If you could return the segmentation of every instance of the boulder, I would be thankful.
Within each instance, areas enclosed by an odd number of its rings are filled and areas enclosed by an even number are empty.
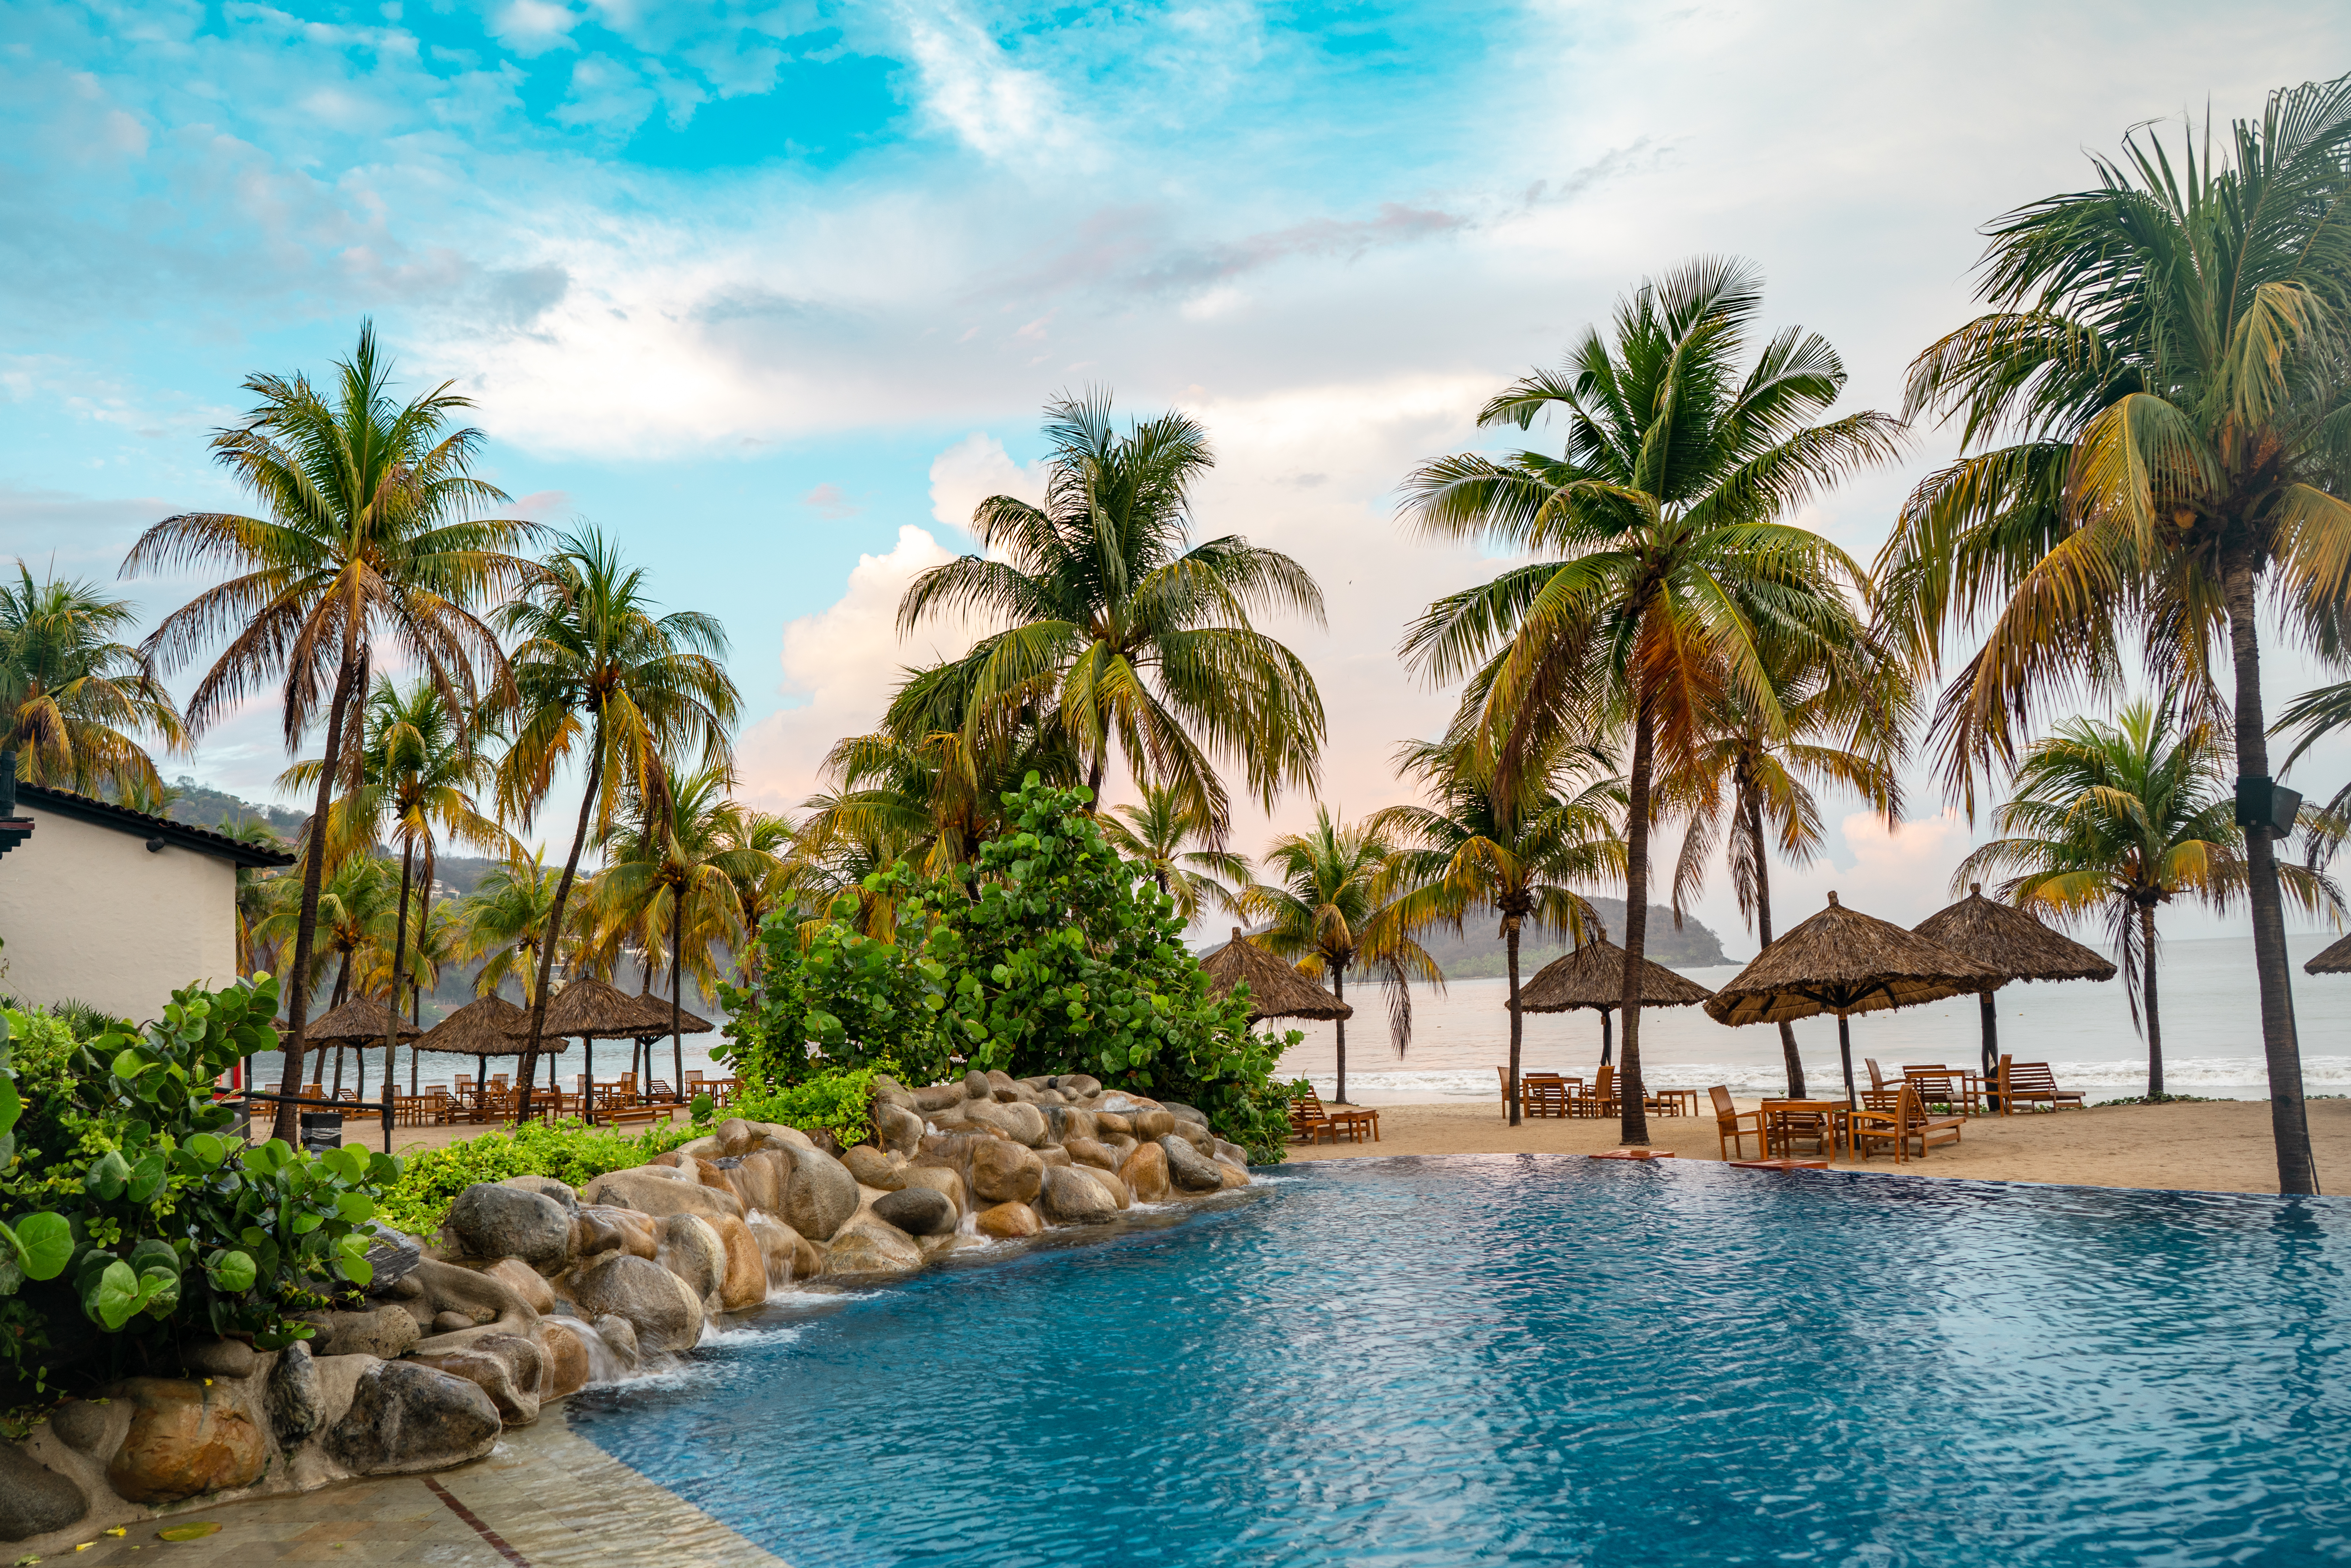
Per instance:
[[[434,1336],[461,1332],[482,1325],[480,1322],[468,1313],[456,1311],[444,1311],[435,1314],[427,1326],[433,1330]]]
[[[877,1102],[909,1107],[913,1106],[914,1097],[904,1085],[890,1075],[876,1073],[872,1081],[872,1092]]]
[[[517,1258],[542,1274],[559,1273],[569,1264],[571,1236],[571,1212],[546,1195],[507,1185],[476,1183],[462,1191],[452,1204],[443,1229],[463,1257],[486,1260]]]
[[[885,1192],[894,1191],[904,1185],[898,1164],[882,1150],[867,1145],[860,1145],[848,1148],[841,1162],[860,1186]]]
[[[1172,1114],[1158,1107],[1151,1107],[1132,1112],[1127,1114],[1131,1131],[1142,1141],[1154,1141],[1165,1137],[1176,1131],[1176,1122]]]
[[[623,1318],[610,1314],[598,1318],[591,1326],[604,1344],[621,1362],[623,1370],[633,1370],[642,1361],[641,1346],[633,1325]]]
[[[1057,1088],[1073,1099],[1083,1100],[1098,1096],[1102,1092],[1102,1086],[1098,1079],[1087,1074],[1061,1074],[1054,1082]]]
[[[1188,1123],[1176,1122],[1171,1130],[1171,1134],[1185,1141],[1202,1155],[1213,1157],[1215,1141],[1212,1134],[1204,1127]]]
[[[901,1103],[877,1101],[873,1108],[875,1135],[883,1149],[893,1153],[911,1155],[918,1145],[925,1129],[924,1117]]]
[[[966,1115],[971,1122],[997,1128],[1014,1142],[1032,1149],[1046,1145],[1049,1130],[1044,1114],[1033,1105],[1025,1103],[975,1102],[967,1108]]]
[[[74,1480],[52,1471],[15,1443],[0,1442],[0,1540],[16,1542],[65,1529],[83,1518],[88,1510],[88,1500]]]
[[[549,1198],[562,1206],[568,1214],[576,1211],[579,1207],[578,1192],[565,1183],[551,1177],[537,1175],[525,1175],[504,1179],[498,1186],[533,1193]]]
[[[1049,1127],[1050,1140],[1065,1146],[1074,1141],[1093,1139],[1097,1131],[1094,1114],[1085,1110],[1058,1106],[1046,1106],[1042,1111]]]
[[[498,1409],[489,1395],[471,1381],[414,1362],[392,1362],[371,1368],[359,1379],[349,1411],[329,1432],[324,1444],[329,1456],[350,1471],[362,1475],[416,1473],[440,1469],[489,1453],[501,1429]]]
[[[729,1170],[735,1190],[747,1209],[774,1214],[781,1212],[792,1156],[782,1149],[766,1146],[721,1164]]]
[[[630,1322],[642,1349],[647,1352],[681,1351],[698,1343],[704,1328],[704,1312],[700,1299],[683,1281],[658,1263],[629,1255],[608,1253],[579,1267],[573,1274],[572,1298],[583,1316],[592,1320],[610,1314]]]
[[[1222,1187],[1228,1190],[1241,1188],[1251,1185],[1251,1178],[1246,1166],[1217,1160],[1214,1164],[1220,1175]]]
[[[325,1424],[329,1413],[323,1383],[308,1343],[297,1342],[279,1352],[266,1384],[266,1406],[270,1423],[281,1447],[290,1449],[314,1434]]]
[[[1106,1191],[1088,1176],[1072,1167],[1049,1167],[1045,1170],[1040,1204],[1047,1218],[1061,1224],[1102,1224],[1115,1218],[1117,1205]]]
[[[976,1197],[998,1202],[1027,1202],[1036,1197],[1040,1190],[1045,1165],[1033,1151],[1010,1142],[993,1140],[975,1144],[970,1152],[971,1187]]]
[[[544,1358],[542,1379],[538,1393],[541,1400],[567,1396],[587,1385],[594,1375],[593,1358],[575,1320],[553,1319],[544,1325],[540,1344]]]
[[[1150,1204],[1165,1202],[1170,1192],[1169,1164],[1165,1154],[1158,1144],[1144,1144],[1135,1147],[1121,1165],[1118,1174],[1128,1187],[1135,1201]]]
[[[422,1248],[414,1239],[378,1221],[370,1221],[368,1227],[373,1237],[364,1256],[372,1270],[367,1293],[372,1297],[396,1296],[422,1259]]]
[[[1222,1162],[1247,1168],[1249,1162],[1247,1151],[1238,1145],[1221,1139],[1213,1140],[1210,1152],[1213,1157]]]
[[[793,1149],[815,1147],[813,1141],[799,1129],[788,1125],[753,1122],[750,1125],[759,1134],[761,1147],[774,1147],[780,1145]]]
[[[1040,1108],[1048,1110],[1050,1113],[1050,1108],[1067,1106],[1069,1100],[1057,1090],[1048,1086],[1036,1089],[1034,1102]]]
[[[948,1109],[960,1103],[966,1097],[962,1084],[957,1082],[921,1088],[913,1092],[914,1110],[925,1115]]]
[[[1193,1192],[1214,1191],[1223,1186],[1222,1167],[1202,1155],[1182,1137],[1170,1134],[1161,1136],[1156,1146],[1165,1152],[1170,1181],[1176,1188]]]
[[[763,1249],[746,1221],[726,1217],[710,1223],[722,1246],[724,1264],[718,1291],[721,1307],[726,1311],[744,1311],[766,1301],[768,1287],[767,1263]]]
[[[1023,1202],[1007,1201],[981,1209],[975,1218],[975,1226],[981,1235],[1000,1239],[1018,1239],[1035,1236],[1043,1228],[1042,1221],[1032,1207]]]
[[[94,1453],[105,1437],[111,1420],[111,1406],[109,1402],[73,1398],[58,1407],[48,1418],[52,1432],[69,1448],[83,1454]]]
[[[211,1377],[244,1379],[251,1376],[259,1366],[259,1359],[249,1343],[235,1339],[216,1339],[197,1342],[182,1348],[181,1364],[184,1370],[197,1378]]]
[[[707,1312],[720,1310],[720,1288],[726,1270],[726,1247],[712,1223],[695,1216],[679,1215],[663,1220],[661,1247],[655,1260],[689,1286]]]
[[[688,1214],[714,1218],[724,1213],[742,1218],[743,1203],[734,1193],[704,1186],[698,1179],[671,1175],[654,1175],[645,1167],[632,1167],[599,1176],[582,1192],[588,1204],[622,1207],[657,1217]]]
[[[1104,1136],[1101,1141],[1111,1149],[1122,1167],[1127,1158],[1139,1145],[1138,1141],[1130,1135],[1113,1134]]]
[[[994,1086],[987,1073],[977,1069],[967,1070],[962,1081],[964,1098],[968,1101],[988,1101],[994,1099]]]
[[[738,1117],[731,1117],[719,1124],[715,1132],[722,1155],[737,1157],[748,1153],[755,1147],[759,1135],[747,1121]]]
[[[815,1150],[798,1154],[785,1191],[783,1209],[779,1217],[799,1233],[820,1242],[829,1240],[860,1207],[862,1198],[855,1177],[838,1160]]]
[[[708,1134],[690,1140],[664,1158],[674,1157],[681,1164],[695,1159],[715,1159],[723,1155],[727,1152],[720,1139],[715,1134]]]
[[[261,1433],[226,1388],[196,1381],[140,1377],[130,1379],[110,1391],[110,1397],[130,1400],[135,1408],[127,1436],[107,1467],[108,1480],[117,1493],[130,1501],[147,1504],[171,1503],[204,1493],[244,1488],[259,1479],[267,1466],[268,1448]]]
[[[544,1315],[554,1312],[555,1297],[546,1279],[518,1259],[507,1258],[500,1260],[481,1272],[503,1282],[526,1304],[538,1313]]]
[[[889,1192],[873,1202],[872,1212],[879,1218],[908,1235],[918,1238],[942,1234],[954,1231],[959,1218],[958,1205],[945,1193],[927,1186],[917,1186]]]
[[[400,1305],[389,1305],[367,1311],[329,1311],[301,1314],[301,1320],[317,1330],[310,1343],[314,1355],[369,1354],[383,1360],[396,1359],[418,1343],[422,1333],[415,1316]]]
[[[902,1172],[905,1190],[923,1188],[938,1191],[948,1198],[959,1215],[969,1211],[970,1206],[964,1181],[956,1171],[943,1166],[905,1166]]]
[[[1068,1167],[1073,1163],[1069,1152],[1063,1147],[1049,1144],[1038,1148],[1033,1152],[1049,1166]]]
[[[658,1243],[658,1225],[651,1217],[634,1210],[606,1206],[581,1206],[574,1218],[574,1260],[583,1260],[606,1251],[617,1250],[649,1259],[653,1258]]]
[[[1119,1163],[1117,1155],[1106,1145],[1088,1135],[1071,1138],[1064,1145],[1074,1163],[1114,1172]]]
[[[886,1222],[869,1217],[860,1217],[842,1226],[831,1240],[827,1253],[826,1274],[831,1275],[904,1274],[920,1270],[924,1257],[912,1238]]]
[[[1081,1174],[1092,1179],[1112,1197],[1117,1208],[1125,1209],[1131,1206],[1133,1196],[1123,1181],[1113,1172],[1091,1166],[1076,1167]]]
[[[473,1384],[488,1396],[503,1426],[510,1427],[531,1425],[538,1418],[540,1401],[538,1391],[545,1370],[545,1357],[538,1345],[517,1336],[501,1335],[482,1339],[467,1349],[430,1355],[414,1355],[409,1364],[431,1367]]]
[[[1169,1113],[1177,1122],[1196,1125],[1204,1130],[1208,1129],[1209,1124],[1207,1115],[1196,1108],[1182,1103],[1163,1100],[1158,1103],[1160,1108]]]
[[[434,1314],[455,1312],[468,1320],[469,1326],[459,1333],[493,1332],[527,1333],[538,1320],[538,1312],[500,1276],[428,1259],[420,1267],[416,1277],[425,1289],[424,1303]],[[457,1348],[445,1333],[415,1346],[430,1353]],[[322,1349],[320,1354],[340,1354]]]
[[[1097,1110],[1092,1113],[1097,1136],[1104,1139],[1133,1134],[1133,1124],[1127,1116],[1122,1113]]]
[[[772,1287],[787,1286],[796,1280],[808,1280],[823,1271],[823,1255],[809,1241],[788,1226],[766,1215],[755,1215],[744,1222],[760,1249],[768,1283]]]

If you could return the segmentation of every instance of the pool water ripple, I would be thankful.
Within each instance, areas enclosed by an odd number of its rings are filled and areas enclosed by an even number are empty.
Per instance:
[[[823,1310],[776,1312],[777,1335],[733,1333],[696,1354],[691,1376],[584,1395],[571,1415],[578,1432],[800,1568],[957,1565],[1578,1563],[2298,1564],[2351,1558],[2351,1207],[2314,1201],[1601,1163],[1526,1155],[1339,1162],[1290,1173],[1228,1208],[1089,1247],[1058,1247],[935,1273]]]

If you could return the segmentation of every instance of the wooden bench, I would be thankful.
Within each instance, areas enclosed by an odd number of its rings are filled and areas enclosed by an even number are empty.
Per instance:
[[[2048,1062],[2014,1062],[2009,1055],[2001,1056],[1997,1074],[1997,1092],[2002,1115],[2011,1113],[2018,1101],[2046,1103],[2052,1111],[2067,1104],[2084,1109],[2084,1097],[2080,1092],[2059,1090]]]
[[[658,1123],[666,1124],[673,1119],[675,1108],[672,1105],[622,1106],[598,1114],[601,1124],[613,1127],[645,1126]]]

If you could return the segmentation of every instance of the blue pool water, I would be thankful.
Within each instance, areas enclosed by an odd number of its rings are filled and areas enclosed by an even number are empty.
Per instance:
[[[1396,1564],[2303,1564],[2351,1561],[2351,1209],[2341,1203],[1604,1163],[1562,1156],[1466,1156],[1291,1166],[1229,1207],[1090,1247],[1059,1247],[926,1274],[900,1287],[748,1318],[672,1377],[582,1396],[570,1416],[578,1432],[800,1568]]]

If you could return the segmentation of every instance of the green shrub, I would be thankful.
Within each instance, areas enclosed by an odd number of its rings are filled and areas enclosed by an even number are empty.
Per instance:
[[[455,1197],[469,1186],[528,1175],[551,1177],[576,1188],[608,1172],[641,1165],[699,1134],[705,1129],[673,1122],[633,1135],[589,1127],[575,1119],[554,1124],[525,1123],[507,1132],[494,1132],[437,1148],[414,1150],[405,1155],[399,1180],[382,1200],[385,1222],[427,1239],[438,1230]]]
[[[885,1061],[875,1065],[827,1071],[799,1083],[763,1092],[747,1093],[727,1113],[752,1121],[789,1125],[807,1132],[823,1128],[845,1146],[865,1141],[872,1133],[872,1086],[876,1076],[896,1073],[895,1064]]]

